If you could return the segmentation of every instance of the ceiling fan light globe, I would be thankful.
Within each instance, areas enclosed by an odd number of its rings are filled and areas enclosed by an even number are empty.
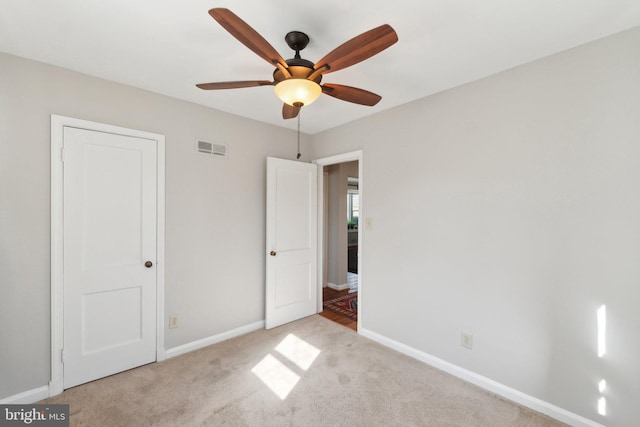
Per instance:
[[[297,103],[307,106],[316,100],[322,92],[322,90],[319,84],[311,80],[300,78],[289,78],[278,83],[274,88],[275,93],[283,102],[292,106]]]

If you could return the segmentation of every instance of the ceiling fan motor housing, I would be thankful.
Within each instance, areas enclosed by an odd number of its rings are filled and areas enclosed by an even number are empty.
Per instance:
[[[304,59],[299,58],[285,60],[289,66],[287,69],[292,78],[306,79],[314,72],[313,63]],[[274,81],[277,83],[287,79],[284,73],[279,69],[275,69],[273,73]],[[319,84],[322,79],[322,75],[319,73],[311,80]]]
[[[309,43],[309,38],[305,33],[298,31],[291,31],[285,36],[285,40],[290,48],[296,52],[295,57],[287,60],[288,70],[292,78],[306,79],[314,72],[314,63],[300,57],[300,51],[304,49]],[[273,77],[276,83],[280,82],[286,79],[288,77],[278,68],[274,70]],[[319,84],[322,79],[322,75],[320,73],[311,80]]]

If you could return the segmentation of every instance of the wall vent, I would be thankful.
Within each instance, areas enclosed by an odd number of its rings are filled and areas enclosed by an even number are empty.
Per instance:
[[[216,157],[220,157],[224,158],[228,157],[228,152],[227,145],[223,144],[213,143],[201,140],[198,140],[196,145],[197,151],[200,154]]]

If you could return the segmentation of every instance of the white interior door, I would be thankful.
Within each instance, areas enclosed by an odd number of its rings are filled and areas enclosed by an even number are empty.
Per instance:
[[[156,142],[147,139],[69,127],[65,127],[63,141],[64,159],[63,170],[63,255],[64,389],[155,361],[156,333],[156,305],[157,183]]]
[[[316,313],[317,303],[317,165],[268,157],[267,162],[267,188],[266,249],[266,312],[265,327],[269,329]]]

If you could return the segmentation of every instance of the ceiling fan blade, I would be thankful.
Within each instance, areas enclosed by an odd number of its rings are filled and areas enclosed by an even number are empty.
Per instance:
[[[238,81],[220,82],[208,83],[196,84],[197,87],[201,89],[208,90],[231,89],[238,88],[253,87],[258,86],[273,85],[273,82],[266,80],[258,80],[256,81]]]
[[[254,29],[232,12],[225,8],[214,8],[209,10],[210,16],[214,19],[224,28],[239,41],[258,55],[274,66],[279,63],[285,68],[288,67],[287,63],[273,47],[258,33]]]
[[[375,106],[382,98],[382,97],[374,93],[361,89],[344,85],[332,84],[324,84],[322,87],[322,92],[328,95],[344,101],[369,106]]]
[[[282,112],[283,119],[289,119],[297,117],[299,113],[302,106],[298,105],[292,106],[286,103],[283,103],[283,107]]]
[[[398,41],[397,35],[391,26],[385,24],[368,31],[344,43],[329,53],[314,65],[314,69],[317,70],[324,68],[323,74],[336,71],[350,66],[365,60],[373,56],[394,44]]]

